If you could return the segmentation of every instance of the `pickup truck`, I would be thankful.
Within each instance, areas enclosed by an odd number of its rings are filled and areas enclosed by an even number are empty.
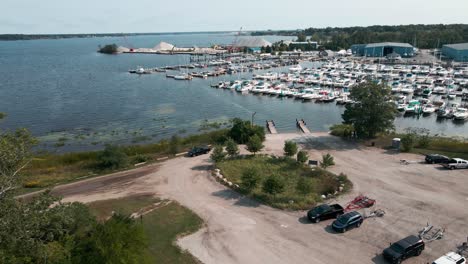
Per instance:
[[[466,258],[461,255],[454,252],[450,252],[448,253],[431,263],[434,264],[465,264],[467,263]]]
[[[394,264],[400,264],[404,260],[410,257],[415,256],[419,256],[425,248],[425,244],[423,240],[417,236],[411,235],[399,241],[394,243],[383,251],[383,257],[391,263]]]
[[[456,158],[449,160],[448,163],[444,164],[442,164],[442,166],[448,169],[454,170],[455,169],[459,169],[468,168],[468,161],[462,159]]]
[[[326,204],[323,204],[316,207],[315,207],[308,211],[307,216],[310,221],[317,223],[321,221],[321,220],[332,219],[336,218],[344,213],[344,210],[342,206],[338,204],[334,204],[330,205]]]

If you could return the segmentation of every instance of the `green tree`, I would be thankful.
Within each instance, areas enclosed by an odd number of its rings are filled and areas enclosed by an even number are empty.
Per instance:
[[[224,151],[223,146],[219,145],[215,146],[213,151],[210,157],[214,162],[218,162],[222,161],[226,157],[226,153]]]
[[[21,170],[28,165],[32,158],[31,148],[38,142],[26,129],[20,129],[15,132],[4,133],[0,134],[0,198],[5,196],[9,192],[16,188],[19,184],[21,180],[20,175]]]
[[[371,81],[359,85],[353,88],[349,97],[357,103],[346,105],[346,110],[342,116],[344,123],[353,125],[358,137],[365,138],[372,138],[378,133],[387,131],[394,128],[393,124],[396,114],[396,109],[395,104],[390,101],[392,99],[390,86],[382,85],[378,85]]]
[[[331,166],[335,165],[334,159],[333,156],[328,153],[327,154],[322,156],[322,163],[321,161],[320,166],[324,169],[325,169]]]
[[[169,143],[169,153],[173,155],[174,155],[180,152],[181,146],[181,142],[180,138],[176,135],[173,135],[170,140]]]
[[[262,143],[261,139],[256,135],[255,135],[250,138],[251,139],[247,142],[246,147],[247,145],[247,150],[255,155],[258,152],[262,150],[264,146]]]
[[[284,179],[279,176],[275,175],[268,177],[263,184],[263,191],[271,195],[276,195],[281,193],[284,192],[285,188],[285,184]]]
[[[253,168],[249,168],[249,169],[244,170],[241,177],[241,184],[240,184],[243,189],[249,192],[250,192],[257,187],[260,181],[260,176],[257,170]]]
[[[0,120],[4,118],[5,118],[6,114],[2,112],[0,112]]]
[[[305,164],[303,163],[307,162],[308,158],[309,158],[307,152],[303,151],[299,151],[297,154],[297,162],[301,164]]]
[[[226,142],[226,150],[229,156],[234,157],[232,156],[237,156],[239,153],[239,148],[237,144],[233,139],[229,138]]]
[[[285,156],[290,157],[294,156],[297,152],[298,151],[298,147],[296,143],[292,141],[285,141],[284,148],[283,148]]]
[[[402,149],[403,152],[408,152],[412,150],[417,140],[417,135],[413,133],[408,133],[404,135],[403,135],[401,139]]]
[[[253,124],[252,125],[250,121],[245,121],[241,119],[235,117],[232,121],[232,126],[227,135],[239,144],[246,144],[252,136],[256,135],[260,138],[262,142],[265,140],[265,131],[263,127]]]
[[[351,124],[336,124],[330,127],[331,134],[335,136],[348,138],[353,136],[354,130],[354,126]]]
[[[297,36],[297,42],[304,42],[308,39],[307,38],[305,34],[301,32],[301,34],[300,32]]]
[[[124,167],[128,165],[128,158],[127,154],[123,151],[123,149],[117,146],[111,145],[106,145],[105,149],[98,154],[97,159],[97,164],[99,168],[104,169],[116,169]]]
[[[99,47],[99,50],[97,50],[101,53],[110,54],[114,54],[118,52],[118,46],[115,44],[109,44],[102,47]]]
[[[311,179],[304,177],[300,177],[296,185],[296,189],[299,193],[303,195],[307,195],[311,193],[312,192],[314,187],[312,182]]]
[[[147,252],[148,240],[143,230],[143,226],[130,217],[118,214],[114,214],[110,219],[103,223],[97,224],[92,232],[79,243],[73,253],[73,263],[85,263],[106,264],[111,263],[130,264],[149,263],[148,253]]]

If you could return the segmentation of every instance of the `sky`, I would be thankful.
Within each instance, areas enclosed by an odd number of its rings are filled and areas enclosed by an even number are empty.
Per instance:
[[[358,0],[281,0],[258,1],[250,0],[237,0],[233,1],[213,0],[97,0],[1,0],[0,34],[11,34],[108,33],[159,32],[222,31],[235,31],[242,27],[247,31],[257,30],[300,29],[311,27],[359,26],[380,25],[468,23],[468,0]]]

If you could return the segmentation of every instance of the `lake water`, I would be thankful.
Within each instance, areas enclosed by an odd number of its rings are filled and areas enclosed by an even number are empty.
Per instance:
[[[166,78],[164,73],[138,76],[126,72],[135,66],[152,67],[189,63],[189,56],[148,55],[138,54],[104,55],[96,52],[98,45],[113,43],[125,46],[129,43],[135,47],[153,47],[162,40],[180,46],[204,46],[233,43],[234,34],[196,34],[141,36],[122,38],[97,38],[0,42],[0,112],[7,112],[7,118],[0,122],[0,129],[28,128],[41,140],[42,146],[60,151],[85,150],[100,148],[104,144],[110,142],[121,144],[150,142],[169,137],[176,133],[182,136],[199,132],[203,122],[224,122],[233,117],[250,119],[253,112],[257,112],[255,122],[263,126],[266,119],[274,119],[279,132],[295,131],[295,118],[304,119],[312,131],[326,131],[330,125],[341,122],[341,114],[345,108],[330,104],[303,103],[297,100],[238,94],[232,91],[210,88],[209,84],[224,80],[232,80],[250,76],[250,74],[226,76],[204,80],[178,81]],[[448,121],[437,122],[434,114],[432,117],[410,118],[397,118],[396,127],[400,130],[406,127],[422,127],[430,129],[433,134],[468,136],[468,126]],[[267,40],[274,41],[288,37],[266,36]]]

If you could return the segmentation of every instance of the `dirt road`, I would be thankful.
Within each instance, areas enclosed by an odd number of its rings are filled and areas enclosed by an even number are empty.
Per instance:
[[[281,155],[284,140],[291,139],[301,142],[312,158],[320,159],[321,155],[330,152],[334,157],[337,164],[331,170],[337,173],[345,172],[355,185],[354,192],[337,200],[343,205],[357,194],[362,193],[377,199],[377,208],[385,209],[387,215],[383,218],[366,220],[361,227],[342,234],[334,233],[329,226],[332,221],[325,221],[318,224],[311,224],[303,218],[305,212],[285,212],[261,205],[230,190],[216,182],[209,174],[211,164],[207,155],[194,158],[176,158],[162,163],[159,168],[141,169],[137,170],[138,177],[124,177],[124,181],[111,181],[106,184],[91,181],[61,191],[68,201],[78,200],[86,202],[140,193],[154,193],[159,196],[176,200],[194,211],[205,220],[207,226],[194,234],[180,239],[178,244],[206,263],[384,263],[379,254],[390,243],[411,234],[416,234],[427,222],[447,228],[446,238],[428,244],[422,255],[404,263],[426,263],[451,250],[468,235],[468,170],[451,171],[441,170],[437,166],[421,164],[400,165],[399,159],[421,160],[420,156],[409,154],[396,154],[383,150],[358,146],[324,134],[313,134],[307,137],[302,137],[295,134],[280,134],[267,136],[265,152]],[[98,185],[98,191],[92,189],[89,184]]]

